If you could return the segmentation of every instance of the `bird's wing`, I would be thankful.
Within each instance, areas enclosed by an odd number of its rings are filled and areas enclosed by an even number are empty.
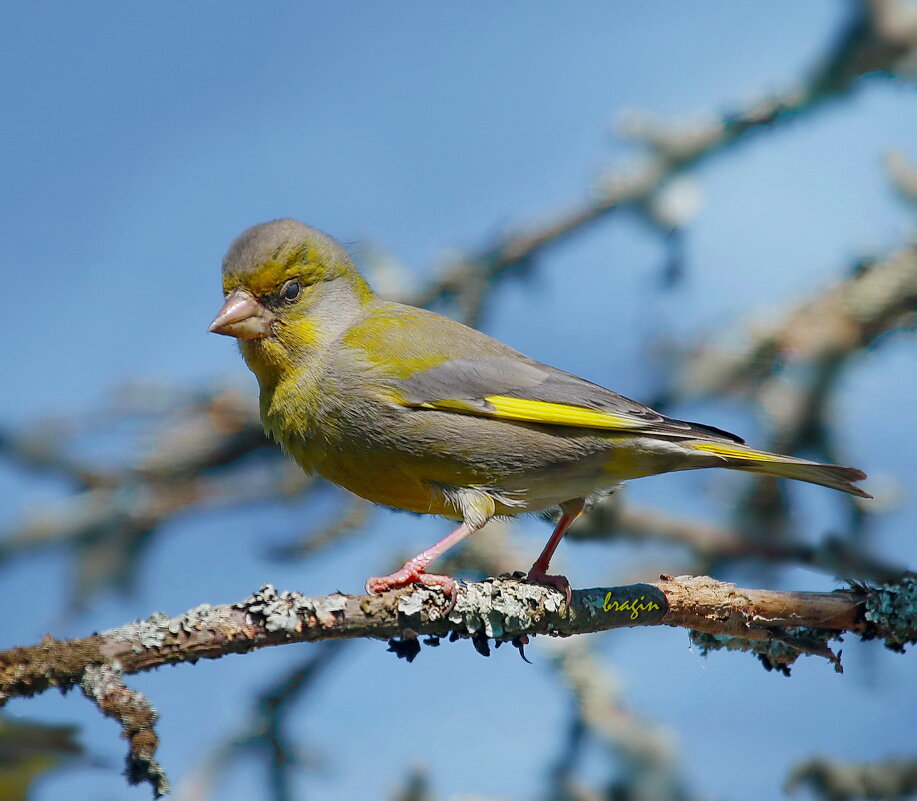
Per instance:
[[[646,406],[593,383],[517,354],[499,355],[451,359],[396,381],[402,404],[416,408],[440,410],[522,422],[623,432],[645,432],[650,435],[725,440],[742,443],[739,437],[712,427],[667,418]]]

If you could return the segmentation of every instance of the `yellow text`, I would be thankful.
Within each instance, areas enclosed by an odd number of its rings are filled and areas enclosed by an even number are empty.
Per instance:
[[[640,596],[640,599],[622,601],[612,600],[612,592],[608,592],[605,597],[603,605],[603,611],[629,611],[631,620],[636,620],[640,612],[659,610],[660,606],[653,601],[643,602],[645,596]]]

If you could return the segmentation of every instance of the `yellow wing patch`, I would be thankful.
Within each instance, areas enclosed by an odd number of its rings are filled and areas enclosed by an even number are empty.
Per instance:
[[[489,405],[489,409],[463,401],[446,399],[420,404],[420,407],[458,412],[515,421],[611,430],[644,430],[651,427],[649,422],[577,406],[495,395],[483,398]]]
[[[707,451],[716,455],[729,458],[735,458],[750,461],[775,462],[785,462],[786,458],[764,452],[716,443],[704,442],[690,443],[690,447],[695,450]]]

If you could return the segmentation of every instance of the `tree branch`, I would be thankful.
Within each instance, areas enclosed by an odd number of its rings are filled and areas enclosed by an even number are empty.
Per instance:
[[[566,636],[625,627],[667,625],[748,639],[770,639],[775,628],[808,626],[824,630],[866,633],[870,625],[884,630],[898,627],[905,637],[917,637],[917,626],[878,620],[867,623],[867,601],[880,590],[857,588],[821,593],[743,589],[706,577],[680,577],[642,584],[574,591],[569,610],[558,590],[508,577],[463,585],[451,612],[441,591],[416,586],[372,596],[336,594],[311,598],[296,592],[279,592],[269,585],[238,603],[214,606],[205,604],[174,618],[161,614],[81,639],[59,640],[49,637],[39,644],[0,652],[0,700],[40,693],[52,686],[68,688],[80,682],[90,666],[108,665],[123,676],[166,665],[247,652],[284,643],[363,637],[386,639],[421,635],[495,638],[500,641],[536,634]],[[917,582],[907,577],[898,586],[886,585],[885,590],[917,593]]]
[[[518,268],[524,267],[550,247],[560,243],[613,212],[623,210],[643,211],[652,222],[652,201],[673,179],[747,140],[751,135],[798,119],[821,108],[827,102],[852,93],[865,76],[908,78],[907,62],[917,48],[917,14],[903,0],[861,0],[853,6],[851,16],[809,74],[784,90],[731,113],[712,115],[693,123],[680,124],[639,113],[627,114],[621,125],[621,135],[642,144],[642,153],[608,174],[581,203],[544,221],[508,233],[490,246],[446,265],[427,286],[397,298],[412,305],[427,306],[443,299],[458,299],[466,323],[475,324],[490,284]],[[671,222],[658,221],[659,229],[671,231]]]
[[[29,697],[56,686],[64,691],[78,684],[103,713],[118,720],[130,745],[126,773],[132,782],[148,781],[159,795],[167,790],[166,778],[153,757],[157,741],[153,728],[156,716],[151,704],[140,694],[127,688],[121,677],[165,665],[214,658],[286,643],[364,637],[390,640],[390,649],[411,660],[419,650],[418,635],[427,635],[430,645],[447,636],[451,639],[470,638],[481,653],[489,653],[487,640],[510,641],[521,647],[534,634],[566,636],[625,627],[665,625],[678,626],[718,637],[716,648],[731,640],[769,647],[775,641],[797,653],[817,653],[838,662],[825,642],[843,630],[884,639],[896,651],[917,640],[917,580],[910,577],[876,588],[855,587],[828,593],[792,592],[744,589],[706,577],[662,577],[659,582],[574,591],[569,607],[559,590],[508,577],[463,585],[453,604],[438,590],[415,586],[375,596],[334,595],[310,597],[294,592],[279,592],[269,585],[239,603],[214,606],[205,604],[174,618],[161,614],[81,639],[59,640],[49,637],[37,645],[0,652],[0,704],[14,697]]]
[[[794,767],[783,788],[786,793],[794,793],[801,787],[808,787],[815,797],[829,801],[855,801],[859,799],[883,799],[887,801],[901,800],[912,797],[917,790],[917,758],[904,758],[865,762],[844,761],[822,757],[813,757],[802,762]]]

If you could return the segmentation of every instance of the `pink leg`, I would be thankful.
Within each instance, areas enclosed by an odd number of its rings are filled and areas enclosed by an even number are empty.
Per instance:
[[[478,529],[463,522],[460,526],[443,539],[411,559],[399,570],[387,576],[369,578],[366,583],[367,593],[380,593],[387,590],[406,586],[418,582],[431,587],[439,587],[448,595],[455,599],[455,581],[447,576],[424,573],[425,569],[431,562],[460,541]]]
[[[584,499],[577,499],[561,504],[562,515],[555,528],[548,542],[528,573],[527,580],[555,587],[565,592],[568,608],[571,601],[571,591],[569,581],[562,575],[547,575],[548,567],[555,551],[569,527],[584,509]]]

